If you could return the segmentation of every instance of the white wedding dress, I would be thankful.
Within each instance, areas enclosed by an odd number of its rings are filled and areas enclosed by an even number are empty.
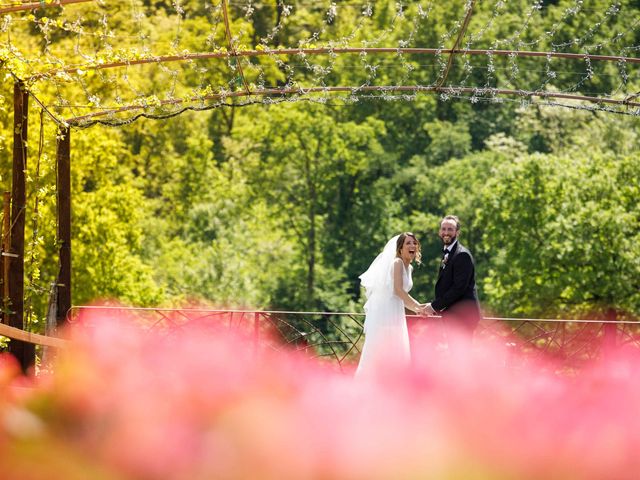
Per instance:
[[[357,377],[368,377],[376,374],[382,370],[404,368],[408,367],[410,360],[410,352],[408,331],[403,300],[394,294],[393,283],[393,262],[395,258],[397,236],[390,240],[385,248],[364,274],[360,276],[362,285],[366,288],[367,300],[364,307],[366,313],[364,327],[365,340],[356,374]],[[403,290],[409,292],[412,287],[412,266],[403,267]]]

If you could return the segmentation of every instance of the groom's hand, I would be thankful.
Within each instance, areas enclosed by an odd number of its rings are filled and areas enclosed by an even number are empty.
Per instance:
[[[427,303],[424,307],[424,311],[426,315],[433,316],[435,316],[437,313],[431,305],[431,303]]]

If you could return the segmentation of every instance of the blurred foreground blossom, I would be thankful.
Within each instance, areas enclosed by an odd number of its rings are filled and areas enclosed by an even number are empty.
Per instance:
[[[410,371],[387,370],[363,382],[295,352],[279,352],[268,348],[259,349],[240,333],[206,324],[146,331],[127,319],[96,312],[90,322],[70,330],[71,347],[60,354],[52,376],[25,381],[10,358],[0,360],[0,478],[9,480],[64,479],[296,479],[485,478],[496,479],[585,478],[635,478],[640,470],[640,417],[636,412],[640,401],[640,361],[634,352],[618,355],[569,375],[557,373],[553,363],[505,367],[505,352],[497,346],[479,345],[455,357],[421,348],[419,341],[413,348],[414,364]]]

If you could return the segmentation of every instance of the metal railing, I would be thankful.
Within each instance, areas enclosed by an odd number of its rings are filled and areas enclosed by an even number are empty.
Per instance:
[[[307,352],[314,356],[326,358],[342,369],[358,360],[364,339],[363,332],[364,314],[345,312],[318,312],[219,310],[196,308],[169,309],[110,306],[76,306],[69,311],[69,323],[101,321],[125,315],[145,328],[158,331],[170,328],[186,328],[191,324],[223,326],[241,332],[257,345],[275,349],[290,349]],[[484,317],[474,333],[476,339],[495,342],[503,347],[514,364],[542,358],[557,360],[569,368],[577,368],[589,361],[597,359],[611,351],[622,348],[640,349],[640,323],[632,321],[512,318]],[[435,349],[447,347],[447,324],[439,317],[407,316],[411,341],[430,345]]]
[[[219,310],[195,308],[165,309],[110,306],[77,306],[70,309],[67,319],[71,323],[90,323],[124,317],[150,331],[155,331],[171,328],[186,328],[191,324],[221,326],[237,331],[250,338],[254,345],[261,345],[280,350],[285,348],[308,352],[317,357],[324,357],[336,362],[340,369],[346,363],[359,357],[363,336],[364,315],[357,313],[335,312],[260,311],[238,310]]]

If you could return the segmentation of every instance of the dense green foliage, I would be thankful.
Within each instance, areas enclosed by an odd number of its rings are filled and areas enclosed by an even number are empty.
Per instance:
[[[462,241],[475,252],[482,305],[496,315],[587,315],[612,307],[632,315],[640,314],[640,142],[637,117],[550,107],[522,106],[517,102],[480,103],[425,94],[407,102],[366,101],[336,106],[297,102],[188,113],[162,122],[141,120],[124,127],[72,130],[73,222],[73,303],[79,305],[106,298],[134,305],[172,305],[194,302],[210,305],[300,310],[357,310],[362,302],[357,279],[391,235],[412,229],[423,243],[423,265],[414,272],[416,298],[429,301],[439,258],[438,221],[443,214],[455,213],[463,220]],[[45,315],[49,283],[54,281],[58,267],[55,240],[55,127],[45,120],[41,128],[36,106],[31,104],[26,271],[28,297],[35,321]],[[11,78],[6,78],[0,93],[0,187],[10,190],[13,110]],[[304,25],[321,25],[324,13],[304,6],[297,9],[301,27],[279,31],[281,44],[296,44],[308,32]],[[270,30],[278,11],[266,3],[250,25],[241,23],[247,45]],[[593,41],[632,28],[633,14],[615,18],[591,35]],[[182,43],[197,45],[195,35],[206,29],[206,11],[185,20]],[[353,58],[336,58],[331,82],[351,84]],[[463,2],[448,2],[433,7],[432,18],[442,16],[443,26],[457,17]],[[130,82],[142,90],[152,91],[165,80],[131,70]],[[540,32],[552,28],[569,2],[549,2]],[[157,41],[169,41],[161,26],[166,2],[147,2],[147,15],[158,16]],[[419,30],[414,43],[435,47],[446,32]],[[374,38],[388,26],[390,12],[375,10],[380,31],[356,31],[362,38]],[[515,25],[530,2],[505,2]],[[358,19],[345,16],[331,27],[344,36]],[[270,82],[286,82],[286,72],[265,65]],[[511,27],[502,25],[485,33],[488,46]],[[567,40],[593,25],[564,25]],[[568,89],[575,78],[555,78],[555,84]],[[401,24],[389,34],[402,37],[409,27]],[[224,71],[208,70],[209,81],[224,77]],[[424,67],[425,84],[439,66]],[[43,128],[43,154],[38,154],[37,137]],[[513,76],[506,63],[495,75]],[[614,64],[601,64],[597,68],[617,70]],[[606,3],[589,1],[594,11]],[[478,15],[490,17],[480,3]],[[451,73],[464,81],[464,70]]]

